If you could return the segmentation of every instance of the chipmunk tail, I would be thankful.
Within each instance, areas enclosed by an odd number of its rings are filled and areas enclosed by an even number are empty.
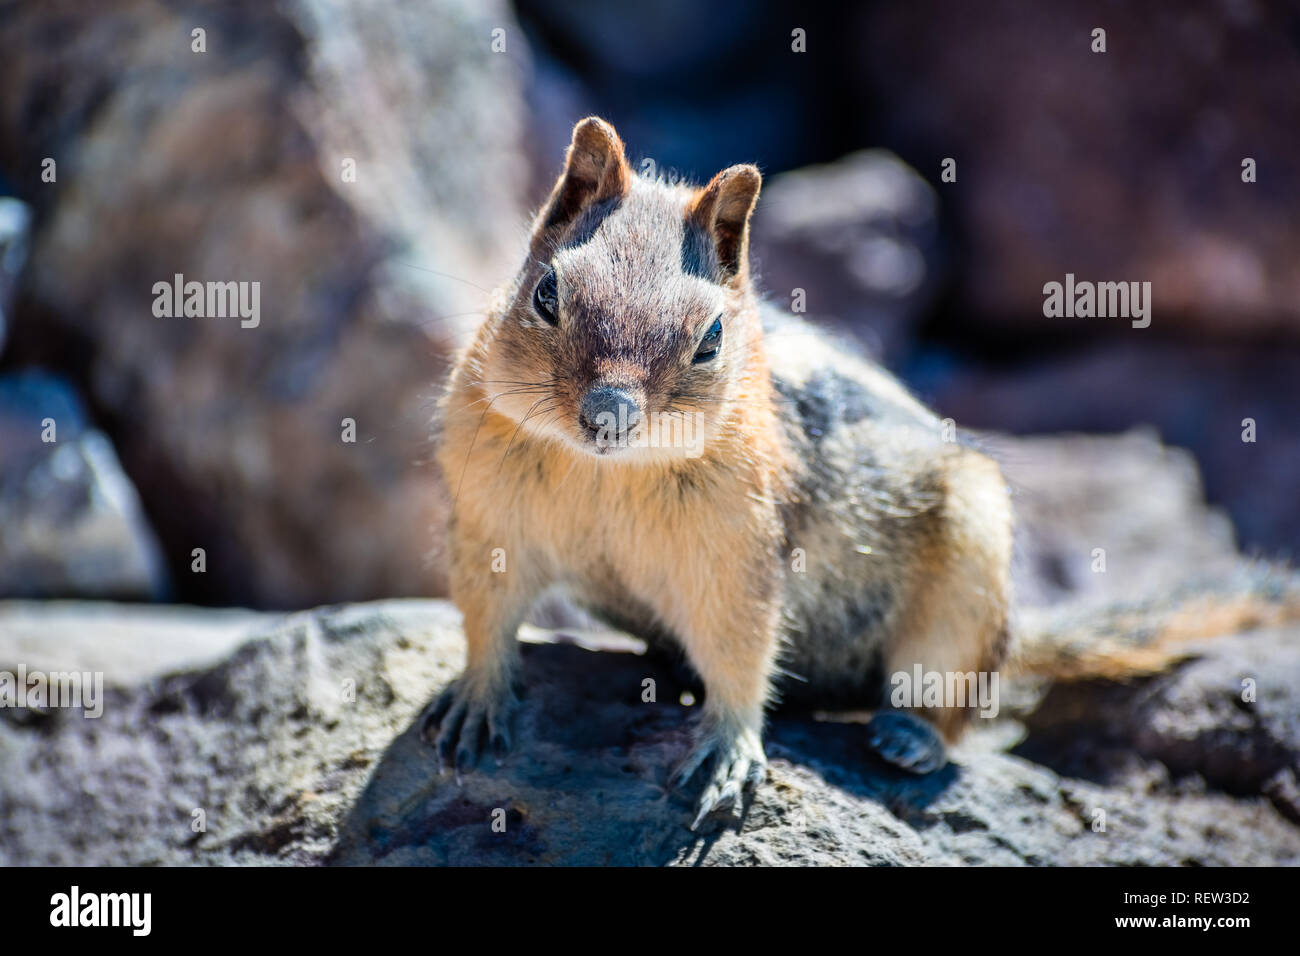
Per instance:
[[[1012,676],[1035,676],[1067,681],[1094,679],[1122,680],[1146,676],[1168,670],[1180,661],[1197,656],[1204,640],[1262,628],[1277,627],[1300,619],[1300,586],[1293,574],[1266,564],[1244,567],[1239,578],[1206,586],[1189,586],[1156,600],[1120,604],[1098,610],[1095,605],[1021,611],[1006,663]]]

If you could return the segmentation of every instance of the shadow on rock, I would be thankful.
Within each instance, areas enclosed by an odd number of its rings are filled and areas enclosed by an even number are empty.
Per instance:
[[[680,703],[683,693],[700,694],[668,660],[656,656],[592,651],[563,643],[523,646],[524,697],[515,721],[515,749],[498,765],[490,756],[458,779],[453,770],[440,775],[435,753],[422,734],[422,714],[385,749],[363,791],[342,822],[330,862],[337,865],[386,864],[515,865],[660,865],[675,862],[702,863],[718,838],[738,827],[798,826],[797,807],[786,799],[779,782],[785,763],[801,764],[832,787],[882,803],[898,817],[913,818],[960,776],[953,765],[927,777],[912,777],[874,762],[864,751],[862,726],[797,716],[774,719],[767,734],[774,775],[748,804],[743,818],[714,816],[695,833],[688,829],[698,781],[681,793],[666,793],[668,774],[688,749],[694,707]],[[646,680],[653,680],[657,702],[642,701]]]

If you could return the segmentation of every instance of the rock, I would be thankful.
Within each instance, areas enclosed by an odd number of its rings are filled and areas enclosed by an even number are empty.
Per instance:
[[[1268,581],[1243,562],[1187,577],[1190,594],[1164,594],[1177,553],[1192,567],[1207,556],[1180,537],[1146,540],[1136,527],[1131,538],[1111,538],[1119,568],[1144,540],[1157,570],[1132,576],[1142,589],[1085,587],[1030,614],[1028,641],[1055,641],[1077,615],[1115,647],[1143,649],[1154,635],[1182,640],[1183,664],[1128,683],[1090,678],[1046,684],[1009,671],[1002,715],[977,724],[944,770],[922,778],[895,771],[864,752],[864,714],[775,713],[765,734],[772,771],[739,824],[716,818],[692,834],[690,795],[664,792],[668,771],[685,753],[699,687],[626,635],[524,629],[523,697],[511,756],[462,776],[442,775],[421,731],[421,712],[462,666],[464,649],[455,608],[438,601],[386,601],[277,616],[79,605],[0,604],[0,668],[105,670],[104,714],[91,720],[75,710],[0,711],[0,864],[633,864],[1300,865],[1300,828],[1295,821],[1295,755],[1300,749],[1300,575],[1276,567]],[[1060,482],[1077,464],[1065,442],[999,440],[1021,472],[1032,516],[1052,515],[1051,501],[1067,507],[1074,523],[1057,541],[1119,527],[1120,499],[1099,499],[1089,477]],[[1140,435],[1086,442],[1073,454],[1111,462],[1121,475],[1145,475],[1152,493],[1172,497],[1161,520],[1190,521],[1188,535],[1216,523],[1198,514],[1185,461]],[[1257,679],[1256,702],[1240,701],[1242,676]],[[1191,607],[1198,627],[1170,628]],[[642,701],[645,679],[655,680],[656,702]],[[160,657],[169,630],[184,638]],[[106,655],[106,640],[136,652]]]
[[[115,604],[93,601],[34,601],[13,600],[0,602],[0,628],[4,633],[3,647],[11,665],[15,661],[25,663],[30,670],[57,671],[70,661],[79,669],[103,673],[106,686],[125,688],[146,684],[174,672],[214,667],[244,643],[271,628],[284,615],[235,609],[197,609],[182,606]]]
[[[17,286],[19,274],[26,259],[30,237],[30,211],[26,205],[10,197],[0,197],[0,353],[3,352],[7,328],[10,323],[9,316]]]
[[[1162,445],[1153,431],[1140,429],[1118,436],[1075,435],[1010,439],[994,435],[983,440],[984,447],[1000,462],[1011,489],[1016,521],[1014,593],[1020,607],[1045,607],[1070,602],[1109,604],[1191,588],[1204,588],[1241,568],[1243,562],[1235,547],[1232,524],[1220,510],[1207,508],[1196,462],[1186,451]]]
[[[965,426],[1022,433],[1109,432],[1130,428],[1136,420],[1149,424],[1165,443],[1193,451],[1202,474],[1205,493],[1230,515],[1241,550],[1293,561],[1300,552],[1300,497],[1295,494],[1295,475],[1300,473],[1300,418],[1295,413],[1295,382],[1300,380],[1300,351],[1294,348],[1231,346],[1222,343],[1118,342],[1002,367],[933,362],[912,364],[907,373],[920,394]],[[1106,481],[1111,463],[1080,460],[1073,461],[1071,472],[1099,485]],[[1145,496],[1155,515],[1166,512],[1157,495],[1147,495],[1139,475],[1129,475],[1110,487]],[[1186,537],[1171,524],[1166,530]],[[1134,512],[1137,521],[1151,521]]]
[[[844,11],[812,4],[800,10],[796,22],[778,5],[725,0],[705,6],[685,0],[671,0],[644,6],[528,0],[516,5],[534,51],[535,65],[528,92],[541,175],[548,189],[556,176],[555,159],[568,144],[573,121],[594,112],[611,119],[632,151],[635,166],[648,157],[659,171],[706,179],[734,162],[758,162],[764,170],[790,169],[844,155],[869,144],[860,137],[855,115],[869,116],[865,103],[857,112],[838,64],[857,60],[853,37],[843,31]],[[804,30],[807,52],[795,52],[794,27]]]
[[[1194,660],[1171,671],[1132,683],[1067,682],[1054,686],[1038,707],[1024,719],[1029,733],[1016,752],[1070,776],[1105,782],[1128,775],[1134,758],[1157,762],[1176,781],[1191,780],[1196,787],[1237,795],[1266,795],[1292,823],[1297,821],[1296,776],[1300,762],[1300,626],[1294,626],[1217,639]]]
[[[78,398],[67,383],[45,374],[0,375],[0,495],[0,597],[85,597],[158,600],[168,593],[168,578],[162,554],[137,495],[106,435],[90,427]]]
[[[153,515],[183,599],[284,607],[381,595],[438,593],[443,576],[434,554],[445,505],[430,460],[431,409],[450,349],[488,300],[490,286],[516,267],[527,170],[518,145],[523,125],[519,70],[524,46],[505,4],[444,0],[419,6],[310,0],[287,4],[105,0],[88,21],[79,3],[57,0],[10,11],[0,38],[0,169],[36,210],[36,226],[7,359],[13,364],[43,364],[67,373],[84,389]],[[229,317],[156,317],[154,285],[179,274],[187,281],[260,283],[257,326]],[[207,550],[207,573],[189,573],[193,548]],[[505,55],[490,49],[496,27],[513,38]],[[57,160],[57,181],[40,180],[45,157]],[[206,52],[191,49],[196,29],[205,29]],[[342,440],[348,419],[355,423],[355,443]]]
[[[718,820],[691,834],[687,799],[663,791],[668,768],[685,753],[690,709],[677,702],[682,688],[662,662],[615,649],[597,652],[557,642],[524,647],[525,704],[517,727],[518,747],[502,766],[443,777],[419,733],[421,709],[462,664],[462,643],[454,611],[443,603],[408,601],[309,612],[260,625],[261,635],[215,665],[144,680],[110,681],[103,716],[95,720],[60,711],[25,722],[0,721],[0,862],[67,864],[299,863],[381,864],[1086,864],[1275,864],[1300,862],[1300,833],[1261,797],[1232,797],[1216,789],[1197,793],[1153,783],[1150,771],[1103,784],[1060,775],[1031,761],[970,746],[944,771],[923,779],[900,774],[864,756],[860,724],[792,716],[774,718],[767,739],[773,769],[739,829]],[[660,704],[641,704],[642,680],[656,679]],[[0,639],[0,666],[14,667],[12,643]],[[1096,806],[1107,809],[1106,833],[1090,828]],[[81,608],[83,626],[95,621],[98,608]],[[84,667],[71,647],[61,666]],[[498,810],[504,833],[491,827]]]
[[[878,135],[935,183],[961,237],[960,328],[976,336],[1000,329],[1015,346],[1029,333],[1055,339],[1067,332],[1112,336],[1136,334],[1123,319],[1045,319],[1042,286],[1071,274],[1088,281],[1151,281],[1153,298],[1152,329],[1237,339],[1273,333],[1300,338],[1300,226],[1291,210],[1300,172],[1300,100],[1274,95],[1300,81],[1292,13],[1284,7],[1255,3],[1183,4],[1174,0],[1103,8],[1081,0],[1028,7],[1010,0],[978,5],[950,2],[860,5],[843,29],[858,39],[853,91],[875,103]],[[957,182],[940,183],[941,161],[956,159]],[[1243,182],[1243,159],[1255,160],[1257,182]],[[1106,31],[1106,52],[1092,52],[1096,28]]]
[[[932,304],[943,277],[936,196],[927,182],[894,155],[879,150],[856,153],[829,165],[810,167],[772,177],[765,185],[753,228],[753,262],[760,285],[784,308],[793,308],[796,288],[804,291],[799,306],[824,327],[848,333],[862,340],[878,358],[890,363],[897,360]]]

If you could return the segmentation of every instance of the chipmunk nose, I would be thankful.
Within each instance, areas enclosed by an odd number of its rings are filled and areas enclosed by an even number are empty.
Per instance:
[[[608,440],[625,438],[641,420],[642,414],[638,402],[626,391],[618,387],[600,386],[588,392],[581,402],[579,414],[580,422],[592,438],[602,437]]]

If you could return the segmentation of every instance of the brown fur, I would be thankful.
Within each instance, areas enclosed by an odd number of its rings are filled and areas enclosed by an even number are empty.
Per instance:
[[[886,675],[916,663],[941,672],[997,669],[1005,649],[1011,537],[1009,501],[996,465],[978,452],[941,439],[941,423],[885,372],[794,322],[764,311],[748,277],[748,223],[762,180],[754,166],[732,166],[699,190],[638,178],[627,169],[622,143],[609,125],[593,117],[577,125],[562,176],[537,219],[527,259],[512,288],[459,360],[443,404],[442,465],[455,498],[451,532],[453,597],[463,613],[469,650],[465,676],[442,709],[441,747],[472,746],[480,726],[506,737],[517,625],[542,590],[561,585],[591,608],[677,638],[707,688],[699,759],[717,757],[712,796],[725,801],[762,766],[760,727],[779,671],[786,696],[821,703],[881,703]],[[703,440],[697,457],[676,448],[636,447],[601,453],[578,421],[582,398],[597,386],[619,387],[645,412],[699,413]],[[559,314],[553,327],[533,307],[534,288],[552,266],[557,274]],[[724,334],[715,359],[693,362],[703,335],[720,315]],[[949,737],[959,732],[970,710],[928,714]],[[492,570],[493,554],[505,556],[506,570]],[[794,568],[795,548],[806,557],[806,569]]]
[[[1028,615],[1006,669],[1016,677],[1048,677],[1055,681],[1106,680],[1119,681],[1160,673],[1185,659],[1200,654],[1206,640],[1263,628],[1276,628],[1300,620],[1300,590],[1269,577],[1266,565],[1257,582],[1234,581],[1226,588],[1204,585],[1199,594],[1166,596],[1159,605],[1116,606],[1101,610],[1089,607],[1074,612],[1053,610]]]

